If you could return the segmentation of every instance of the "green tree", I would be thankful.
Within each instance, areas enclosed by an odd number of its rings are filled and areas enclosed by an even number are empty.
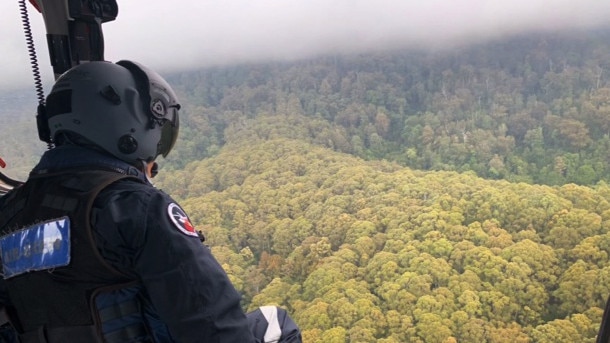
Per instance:
[[[448,322],[444,320],[439,316],[435,314],[429,313],[424,313],[420,318],[415,326],[417,334],[424,342],[443,342],[452,336],[452,330],[447,326]]]

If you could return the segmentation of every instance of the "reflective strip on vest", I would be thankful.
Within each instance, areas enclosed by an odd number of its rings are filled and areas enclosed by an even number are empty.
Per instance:
[[[278,342],[281,337],[282,331],[278,320],[277,313],[277,308],[274,306],[261,306],[260,309],[268,323],[267,329],[265,333],[264,340],[265,343],[274,343]]]

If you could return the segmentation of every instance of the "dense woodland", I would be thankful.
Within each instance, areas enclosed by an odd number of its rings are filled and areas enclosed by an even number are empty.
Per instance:
[[[303,330],[307,342],[593,342],[600,322],[604,301],[610,293],[610,187],[603,182],[592,188],[573,184],[552,187],[481,179],[473,173],[415,171],[390,162],[366,161],[301,141],[282,138],[244,140],[225,145],[215,157],[187,164],[185,169],[159,174],[158,185],[181,201],[194,224],[206,234],[209,244],[238,288],[244,293],[247,307],[273,303],[287,307]]]
[[[401,51],[355,55],[323,56],[312,60],[214,68],[167,76],[183,100],[181,137],[154,182],[174,197],[181,203],[237,287],[243,293],[245,309],[272,303],[287,308],[304,332],[305,343],[379,342],[383,343],[518,342],[594,342],[605,301],[610,290],[610,31],[533,35],[442,51]],[[11,171],[23,178],[44,146],[35,143],[34,123],[28,119],[4,131],[0,156],[17,165]]]
[[[297,138],[370,160],[384,158],[418,170],[473,171],[483,178],[552,185],[570,183],[592,185],[601,180],[610,182],[610,31],[520,37],[446,51],[398,51],[393,53],[322,57],[296,63],[275,63],[210,69],[173,76],[170,80],[179,87],[191,113],[183,151],[174,161],[187,161],[211,156],[226,142],[225,131],[230,126],[243,126],[262,115],[303,115],[307,123],[285,133]],[[264,136],[270,128],[260,128]]]

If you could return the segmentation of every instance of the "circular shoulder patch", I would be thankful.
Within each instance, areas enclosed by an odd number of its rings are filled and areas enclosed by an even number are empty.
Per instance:
[[[183,233],[190,236],[198,237],[198,235],[183,209],[179,205],[175,203],[170,203],[167,210],[169,217],[176,228]]]

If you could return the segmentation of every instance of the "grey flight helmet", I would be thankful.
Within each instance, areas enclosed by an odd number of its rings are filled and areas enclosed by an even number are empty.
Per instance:
[[[116,157],[133,165],[141,166],[143,162],[152,162],[160,155],[166,157],[174,145],[178,135],[180,106],[174,92],[169,85],[159,74],[140,64],[132,61],[123,60],[116,63],[101,61],[89,62],[73,67],[58,78],[46,100],[46,114],[51,139],[55,141],[60,133],[74,135]]]

